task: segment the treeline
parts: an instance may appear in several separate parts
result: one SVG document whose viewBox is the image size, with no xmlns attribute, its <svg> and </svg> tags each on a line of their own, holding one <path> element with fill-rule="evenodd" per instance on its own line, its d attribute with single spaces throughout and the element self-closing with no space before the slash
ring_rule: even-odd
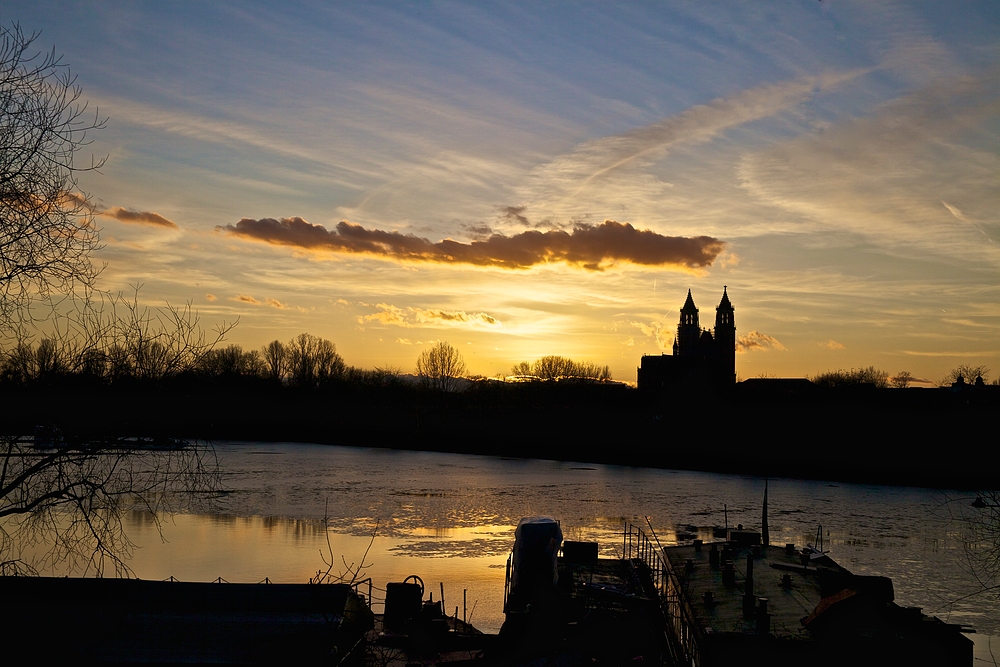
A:
<svg viewBox="0 0 1000 667">
<path fill-rule="evenodd" d="M 609 367 L 587 362 L 576 362 L 569 358 L 551 355 L 543 357 L 532 363 L 524 361 L 512 366 L 511 375 L 524 379 L 554 380 L 568 378 L 576 378 L 603 381 L 610 381 L 612 377 Z"/>
<path fill-rule="evenodd" d="M 890 386 L 890 374 L 872 366 L 866 368 L 845 370 L 828 371 L 809 378 L 816 385 L 827 387 L 838 387 L 860 385 L 871 385 L 882 390 Z"/>
<path fill-rule="evenodd" d="M 813 384 L 830 388 L 861 386 L 873 386 L 878 389 L 895 388 L 904 389 L 914 383 L 929 384 L 936 384 L 940 386 L 951 386 L 957 384 L 989 384 L 990 369 L 984 365 L 962 364 L 950 370 L 946 376 L 936 383 L 917 378 L 908 371 L 902 371 L 894 375 L 873 366 L 865 368 L 839 369 L 818 374 L 808 378 Z M 997 385 L 999 381 L 994 381 L 992 385 Z"/>
<path fill-rule="evenodd" d="M 18 385 L 47 384 L 73 378 L 113 386 L 123 384 L 156 384 L 179 380 L 210 383 L 266 383 L 304 389 L 317 389 L 346 382 L 386 386 L 400 381 L 397 369 L 363 369 L 347 366 L 331 341 L 304 332 L 286 342 L 275 340 L 260 349 L 246 349 L 236 344 L 216 347 L 194 344 L 187 345 L 167 337 L 121 341 L 117 344 L 84 347 L 79 341 L 45 337 L 36 343 L 21 342 L 2 352 L 0 359 L 0 382 Z"/>
<path fill-rule="evenodd" d="M 0 382 L 9 385 L 47 385 L 70 382 L 116 386 L 135 385 L 154 386 L 180 382 L 194 384 L 240 383 L 254 385 L 269 384 L 316 390 L 334 384 L 350 382 L 384 386 L 398 381 L 398 369 L 358 369 L 346 365 L 333 342 L 307 333 L 301 334 L 286 342 L 275 340 L 258 350 L 222 342 L 237 323 L 223 323 L 207 331 L 190 306 L 151 309 L 139 306 L 137 289 L 131 298 L 120 295 L 78 305 L 74 310 L 51 317 L 49 332 L 36 341 L 22 335 L 0 349 Z"/>
<path fill-rule="evenodd" d="M 305 332 L 287 341 L 274 340 L 258 349 L 248 349 L 236 344 L 224 345 L 225 337 L 238 323 L 222 323 L 207 331 L 190 305 L 152 309 L 138 305 L 139 285 L 132 295 L 102 295 L 97 299 L 74 304 L 71 311 L 51 314 L 49 331 L 38 340 L 22 334 L 0 348 L 0 383 L 9 386 L 47 385 L 72 383 L 121 387 L 138 384 L 148 387 L 171 385 L 226 385 L 286 387 L 303 390 L 319 390 L 336 386 L 357 385 L 379 388 L 410 386 L 398 368 L 361 369 L 347 365 L 332 341 Z M 451 392 L 478 384 L 487 378 L 469 377 L 459 350 L 442 341 L 422 353 L 415 363 L 420 387 Z M 551 380 L 573 378 L 602 381 L 612 379 L 608 366 L 577 362 L 561 356 L 546 356 L 531 364 L 522 361 L 511 372 L 520 379 Z"/>
</svg>

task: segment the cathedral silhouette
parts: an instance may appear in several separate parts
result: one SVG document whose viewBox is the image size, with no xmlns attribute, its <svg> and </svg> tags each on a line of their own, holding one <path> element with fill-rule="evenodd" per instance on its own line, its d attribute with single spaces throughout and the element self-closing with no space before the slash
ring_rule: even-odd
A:
<svg viewBox="0 0 1000 667">
<path fill-rule="evenodd" d="M 733 307 L 724 286 L 724 293 L 716 311 L 714 332 L 701 328 L 699 321 L 699 310 L 695 305 L 690 289 L 680 313 L 680 319 L 671 355 L 643 355 L 637 375 L 638 388 L 644 390 L 656 390 L 670 388 L 700 388 L 732 386 L 736 381 L 735 360 L 736 348 L 736 331 Z"/>
</svg>

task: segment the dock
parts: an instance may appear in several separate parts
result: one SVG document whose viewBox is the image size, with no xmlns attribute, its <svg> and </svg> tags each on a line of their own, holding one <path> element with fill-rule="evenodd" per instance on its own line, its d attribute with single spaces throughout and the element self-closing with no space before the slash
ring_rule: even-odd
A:
<svg viewBox="0 0 1000 667">
<path fill-rule="evenodd" d="M 966 635 L 971 630 L 896 604 L 892 581 L 888 577 L 855 575 L 818 548 L 766 545 L 758 532 L 740 528 L 724 530 L 725 537 L 709 543 L 693 538 L 680 545 L 663 547 L 637 526 L 625 523 L 620 545 L 622 558 L 599 559 L 597 543 L 564 542 L 560 555 L 551 548 L 561 536 L 554 527 L 549 541 L 518 562 L 517 541 L 509 563 L 505 604 L 506 620 L 497 644 L 507 652 L 489 656 L 498 664 L 533 664 L 539 660 L 555 660 L 563 664 L 649 664 L 706 667 L 740 664 L 799 664 L 820 665 L 867 664 L 972 667 L 973 643 Z M 531 540 L 525 540 L 525 552 L 532 548 Z"/>
<path fill-rule="evenodd" d="M 760 532 L 730 529 L 727 540 L 705 544 L 697 539 L 688 544 L 663 548 L 664 561 L 659 590 L 664 621 L 668 626 L 672 663 L 704 667 L 744 662 L 772 661 L 815 665 L 888 664 L 971 667 L 973 658 L 973 642 L 962 633 L 970 630 L 923 614 L 919 608 L 907 608 L 896 604 L 892 581 L 888 577 L 854 575 L 815 547 L 762 545 Z"/>
</svg>

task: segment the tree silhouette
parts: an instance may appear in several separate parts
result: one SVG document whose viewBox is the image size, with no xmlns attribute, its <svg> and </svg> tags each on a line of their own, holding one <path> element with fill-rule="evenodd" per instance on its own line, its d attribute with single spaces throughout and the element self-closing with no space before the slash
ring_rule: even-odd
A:
<svg viewBox="0 0 1000 667">
<path fill-rule="evenodd" d="M 426 386 L 446 391 L 452 391 L 456 389 L 460 378 L 465 377 L 467 370 L 461 355 L 449 342 L 441 341 L 431 348 L 422 352 L 416 363 L 417 374 Z"/>
<path fill-rule="evenodd" d="M 960 364 L 949 372 L 941 382 L 941 386 L 949 386 L 955 382 L 961 377 L 966 384 L 973 384 L 977 377 L 982 377 L 984 382 L 988 381 L 991 370 L 987 366 L 983 365 Z"/>
<path fill-rule="evenodd" d="M 907 388 L 914 379 L 912 374 L 908 371 L 901 371 L 894 376 L 888 379 L 891 387 L 903 389 Z"/>
<path fill-rule="evenodd" d="M 889 387 L 889 373 L 872 366 L 864 368 L 846 370 L 840 369 L 819 374 L 809 379 L 816 384 L 829 387 L 839 387 L 863 385 L 872 385 L 879 389 L 883 389 Z"/>
<path fill-rule="evenodd" d="M 91 252 L 99 246 L 99 235 L 87 196 L 77 191 L 77 172 L 101 168 L 103 159 L 82 168 L 75 163 L 75 154 L 89 143 L 87 132 L 105 127 L 100 115 L 90 116 L 75 78 L 54 50 L 44 55 L 31 50 L 38 33 L 25 35 L 18 24 L 8 27 L 0 26 L 0 326 L 18 326 L 27 315 L 33 300 L 92 286 L 100 270 L 91 261 Z"/>
<path fill-rule="evenodd" d="M 112 384 L 122 380 L 160 381 L 198 368 L 201 361 L 221 343 L 237 322 L 221 323 L 208 332 L 201 324 L 199 315 L 188 303 L 181 307 L 168 305 L 153 310 L 139 303 L 140 285 L 135 285 L 133 295 L 93 292 L 88 299 L 67 300 L 71 307 L 60 313 L 53 312 L 48 322 L 49 332 L 37 345 L 22 336 L 10 349 L 0 349 L 0 378 L 20 384 L 44 382 L 60 375 L 75 373 L 101 379 Z"/>
<path fill-rule="evenodd" d="M 287 355 L 285 347 L 279 340 L 275 340 L 262 348 L 262 354 L 266 370 L 266 376 L 274 382 L 279 383 L 284 379 L 287 371 Z"/>
<path fill-rule="evenodd" d="M 968 570 L 976 580 L 979 586 L 977 593 L 984 593 L 996 600 L 1000 600 L 1000 490 L 986 490 L 980 492 L 970 507 L 963 502 L 958 517 L 963 525 L 963 540 L 965 563 Z"/>
<path fill-rule="evenodd" d="M 526 362 L 521 362 L 512 367 L 511 374 L 517 376 L 529 376 L 544 380 L 567 378 L 579 378 L 603 381 L 611 380 L 612 376 L 608 365 L 602 366 L 589 362 L 577 362 L 565 357 L 554 355 L 549 355 L 536 360 L 533 365 Z"/>
<path fill-rule="evenodd" d="M 345 371 L 345 364 L 336 350 L 335 344 L 328 340 L 306 333 L 302 333 L 285 345 L 288 373 L 292 385 L 304 388 L 315 388 L 323 385 L 333 379 L 342 377 Z"/>
<path fill-rule="evenodd" d="M 131 574 L 127 562 L 134 547 L 126 533 L 124 524 L 127 514 L 138 511 L 150 517 L 157 525 L 163 512 L 178 509 L 202 492 L 215 492 L 219 486 L 218 467 L 212 448 L 201 446 L 154 449 L 141 448 L 134 442 L 66 444 L 57 438 L 4 436 L 0 438 L 0 574 L 30 574 L 59 564 L 64 570 L 102 575 L 110 571 L 119 576 Z"/>
</svg>

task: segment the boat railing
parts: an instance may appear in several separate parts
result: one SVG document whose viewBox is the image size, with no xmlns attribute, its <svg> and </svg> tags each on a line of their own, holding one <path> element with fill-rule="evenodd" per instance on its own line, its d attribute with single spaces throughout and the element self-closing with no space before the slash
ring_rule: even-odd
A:
<svg viewBox="0 0 1000 667">
<path fill-rule="evenodd" d="M 365 599 L 368 607 L 370 610 L 372 607 L 372 595 L 373 585 L 372 578 L 368 576 L 368 578 L 357 581 L 350 584 L 354 592 Z M 361 587 L 367 584 L 367 596 L 364 596 L 361 592 Z"/>
<path fill-rule="evenodd" d="M 671 566 L 661 547 L 650 540 L 641 528 L 626 521 L 623 533 L 623 557 L 627 560 L 637 560 L 643 563 L 646 567 L 657 596 L 660 608 L 666 624 L 666 635 L 674 663 L 698 667 L 701 663 L 698 628 L 692 608 L 684 593 L 681 579 Z"/>
<path fill-rule="evenodd" d="M 506 570 L 503 597 L 503 610 L 505 614 L 508 613 L 508 599 L 510 590 L 513 558 L 513 551 L 510 551 L 506 564 Z"/>
</svg>

